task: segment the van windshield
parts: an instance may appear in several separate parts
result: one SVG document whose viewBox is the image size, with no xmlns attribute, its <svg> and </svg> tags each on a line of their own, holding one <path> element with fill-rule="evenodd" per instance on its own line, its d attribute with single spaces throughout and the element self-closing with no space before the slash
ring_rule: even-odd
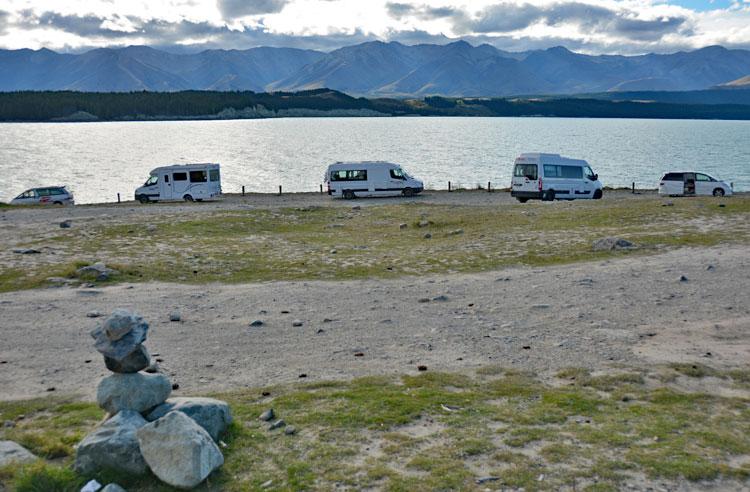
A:
<svg viewBox="0 0 750 492">
<path fill-rule="evenodd" d="M 592 169 L 588 166 L 584 167 L 584 173 L 587 179 L 594 181 L 594 173 Z"/>
<path fill-rule="evenodd" d="M 149 186 L 154 185 L 158 183 L 158 176 L 152 175 L 151 175 L 145 183 L 144 186 Z"/>
<path fill-rule="evenodd" d="M 516 164 L 513 175 L 516 177 L 524 177 L 530 180 L 536 180 L 538 177 L 536 164 Z"/>
</svg>

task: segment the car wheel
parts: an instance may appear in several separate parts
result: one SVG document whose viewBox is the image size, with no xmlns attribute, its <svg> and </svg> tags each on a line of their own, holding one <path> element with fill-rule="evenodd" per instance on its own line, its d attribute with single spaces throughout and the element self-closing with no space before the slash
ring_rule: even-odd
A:
<svg viewBox="0 0 750 492">
<path fill-rule="evenodd" d="M 353 199 L 356 197 L 353 191 L 349 190 L 344 190 L 343 193 L 343 198 L 346 199 Z"/>
<path fill-rule="evenodd" d="M 142 195 L 138 197 L 138 201 L 143 204 L 149 203 L 149 201 L 150 201 L 148 197 L 144 195 Z"/>
<path fill-rule="evenodd" d="M 593 198 L 594 199 L 601 199 L 603 195 L 603 194 L 602 190 L 598 189 L 594 191 Z"/>
<path fill-rule="evenodd" d="M 193 202 L 194 200 L 192 196 L 188 194 L 183 197 L 185 202 Z"/>
<path fill-rule="evenodd" d="M 725 194 L 724 190 L 720 188 L 718 188 L 713 191 L 713 196 L 718 197 L 723 197 Z"/>
<path fill-rule="evenodd" d="M 545 201 L 554 201 L 555 199 L 555 191 L 551 189 L 545 193 L 544 198 Z"/>
<path fill-rule="evenodd" d="M 54 205 L 58 205 L 62 206 L 63 204 L 63 203 L 59 201 L 57 201 L 53 202 Z"/>
<path fill-rule="evenodd" d="M 517 200 L 521 203 L 526 203 L 528 200 L 528 198 L 517 197 Z"/>
<path fill-rule="evenodd" d="M 410 197 L 414 196 L 414 191 L 412 188 L 408 188 L 408 187 L 404 189 L 403 188 L 402 195 L 406 197 Z"/>
</svg>

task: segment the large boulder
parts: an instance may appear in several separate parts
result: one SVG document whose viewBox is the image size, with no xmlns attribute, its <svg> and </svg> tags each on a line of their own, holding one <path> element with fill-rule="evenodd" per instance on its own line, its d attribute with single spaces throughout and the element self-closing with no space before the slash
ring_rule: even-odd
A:
<svg viewBox="0 0 750 492">
<path fill-rule="evenodd" d="M 126 309 L 116 309 L 105 321 L 90 333 L 95 340 L 95 348 L 106 357 L 119 361 L 124 359 L 138 349 L 141 344 L 146 340 L 147 333 L 149 326 L 142 317 Z"/>
<path fill-rule="evenodd" d="M 171 395 L 172 386 L 168 378 L 162 374 L 153 374 L 134 373 L 130 374 L 113 374 L 101 380 L 97 389 L 97 404 L 111 414 L 115 414 L 122 410 L 131 410 L 142 413 L 164 402 Z"/>
<path fill-rule="evenodd" d="M 36 456 L 19 444 L 13 441 L 5 440 L 0 440 L 0 467 L 3 467 L 12 463 L 20 464 L 33 462 L 38 459 Z"/>
<path fill-rule="evenodd" d="M 148 468 L 141 454 L 138 442 L 135 431 L 148 423 L 137 411 L 123 410 L 90 433 L 77 446 L 74 468 L 78 473 L 87 474 L 105 470 L 111 470 L 140 475 L 146 473 Z"/>
<path fill-rule="evenodd" d="M 172 486 L 189 489 L 198 485 L 211 473 L 223 464 L 224 460 L 218 447 L 209 434 L 193 420 L 182 412 L 172 411 L 161 418 L 140 428 L 136 433 L 142 455 L 152 471 L 159 479 Z"/>
<path fill-rule="evenodd" d="M 149 353 L 143 345 L 138 345 L 131 353 L 122 359 L 119 360 L 105 356 L 104 359 L 106 367 L 111 371 L 117 373 L 135 373 L 147 368 L 151 363 Z"/>
<path fill-rule="evenodd" d="M 158 406 L 145 416 L 148 421 L 154 421 L 164 416 L 171 411 L 178 411 L 183 413 L 191 418 L 208 432 L 214 441 L 218 441 L 220 436 L 225 432 L 227 427 L 232 421 L 231 412 L 229 406 L 226 402 L 212 398 L 192 397 L 175 397 L 169 399 L 164 403 Z"/>
</svg>

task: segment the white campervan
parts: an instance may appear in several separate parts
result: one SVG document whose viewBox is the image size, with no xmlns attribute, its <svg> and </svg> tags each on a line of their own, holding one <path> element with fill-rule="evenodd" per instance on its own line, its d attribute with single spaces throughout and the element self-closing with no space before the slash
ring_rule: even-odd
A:
<svg viewBox="0 0 750 492">
<path fill-rule="evenodd" d="M 523 153 L 515 161 L 511 187 L 511 196 L 516 197 L 522 204 L 531 199 L 539 199 L 547 201 L 558 199 L 577 199 L 581 198 L 596 199 L 602 198 L 602 184 L 587 162 L 583 160 L 566 158 L 556 154 L 532 153 Z"/>
<path fill-rule="evenodd" d="M 328 194 L 334 197 L 342 197 L 348 199 L 359 197 L 388 196 L 412 196 L 423 191 L 424 187 L 423 182 L 412 177 L 397 164 L 375 161 L 364 161 L 360 162 L 339 162 L 329 165 L 324 179 L 328 187 Z"/>
<path fill-rule="evenodd" d="M 215 197 L 221 194 L 220 169 L 219 164 L 202 163 L 198 164 L 184 164 L 161 167 L 152 170 L 147 181 L 135 191 L 135 199 L 143 203 L 154 201 L 169 201 L 173 200 L 198 201 Z"/>
</svg>

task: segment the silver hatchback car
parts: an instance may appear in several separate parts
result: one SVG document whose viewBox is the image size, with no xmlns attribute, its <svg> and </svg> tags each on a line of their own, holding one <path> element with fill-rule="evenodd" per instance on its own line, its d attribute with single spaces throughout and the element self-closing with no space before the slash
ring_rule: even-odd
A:
<svg viewBox="0 0 750 492">
<path fill-rule="evenodd" d="M 30 189 L 20 194 L 9 203 L 12 205 L 34 205 L 39 204 L 70 205 L 74 205 L 74 196 L 63 186 L 56 186 L 52 187 L 43 187 Z"/>
</svg>

